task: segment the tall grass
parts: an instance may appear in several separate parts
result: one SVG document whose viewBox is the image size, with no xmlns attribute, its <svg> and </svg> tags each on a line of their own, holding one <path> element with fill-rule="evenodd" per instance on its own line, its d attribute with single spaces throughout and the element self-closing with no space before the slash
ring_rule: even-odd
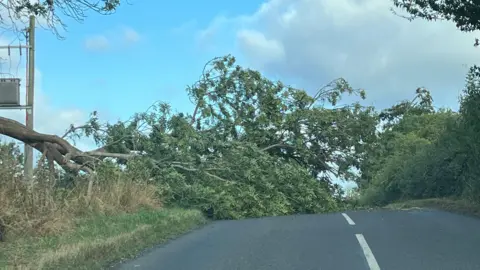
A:
<svg viewBox="0 0 480 270">
<path fill-rule="evenodd" d="M 86 198 L 88 182 L 85 176 L 55 176 L 41 165 L 35 173 L 32 182 L 26 182 L 23 178 L 21 156 L 15 147 L 0 143 L 0 233 L 6 232 L 5 242 L 0 242 L 0 269 L 80 269 L 88 270 L 103 269 L 118 261 L 133 257 L 142 250 L 164 242 L 208 222 L 200 211 L 180 209 L 163 209 L 157 184 L 148 181 L 149 174 L 142 170 L 122 170 L 115 164 L 106 162 L 96 170 L 94 187 L 90 198 Z"/>
<path fill-rule="evenodd" d="M 19 170 L 21 167 L 16 158 L 6 153 L 4 149 L 0 149 L 0 220 L 6 233 L 4 238 L 7 242 L 17 237 L 27 236 L 43 236 L 62 233 L 71 229 L 75 226 L 75 219 L 101 214 L 109 215 L 135 212 L 145 208 L 160 209 L 162 205 L 158 195 L 156 186 L 145 181 L 124 173 L 101 174 L 97 177 L 91 200 L 87 200 L 86 195 L 87 185 L 82 177 L 75 178 L 76 184 L 71 187 L 65 188 L 59 187 L 55 180 L 43 169 L 36 171 L 33 182 L 25 182 Z"/>
</svg>

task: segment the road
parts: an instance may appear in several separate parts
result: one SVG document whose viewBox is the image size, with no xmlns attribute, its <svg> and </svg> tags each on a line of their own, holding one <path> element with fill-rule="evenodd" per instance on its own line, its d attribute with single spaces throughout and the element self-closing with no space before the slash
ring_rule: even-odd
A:
<svg viewBox="0 0 480 270">
<path fill-rule="evenodd" d="M 416 210 L 387 210 L 357 211 L 317 215 L 302 215 L 231 221 L 217 221 L 152 250 L 138 258 L 120 265 L 117 270 L 292 270 L 430 270 L 459 270 L 480 269 L 480 219 L 433 210 L 418 209 Z"/>
</svg>

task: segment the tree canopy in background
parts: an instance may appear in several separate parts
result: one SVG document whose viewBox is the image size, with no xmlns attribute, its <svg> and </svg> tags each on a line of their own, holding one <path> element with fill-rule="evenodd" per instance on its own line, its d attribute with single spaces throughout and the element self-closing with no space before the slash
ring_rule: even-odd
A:
<svg viewBox="0 0 480 270">
<path fill-rule="evenodd" d="M 462 198 L 474 203 L 480 202 L 480 188 L 479 137 L 480 133 L 479 86 L 480 70 L 478 66 L 472 66 L 466 77 L 466 83 L 460 99 L 460 110 L 455 112 L 447 108 L 434 109 L 433 100 L 427 90 L 417 90 L 416 97 L 411 101 L 404 101 L 380 113 L 383 129 L 377 135 L 376 141 L 366 153 L 361 163 L 361 175 L 358 180 L 364 203 L 382 205 L 401 200 L 443 197 Z M 473 1 L 433 1 L 415 0 L 411 1 L 393 0 L 394 5 L 410 13 L 408 19 L 422 18 L 430 21 L 445 20 L 454 22 L 460 31 L 469 32 L 479 29 L 480 4 Z"/>
<path fill-rule="evenodd" d="M 461 31 L 471 32 L 470 31 L 480 30 L 480 6 L 477 1 L 469 0 L 400 0 L 392 0 L 395 6 L 402 9 L 410 15 L 404 16 L 410 20 L 418 18 L 425 19 L 430 21 L 443 20 L 448 20 L 454 22 Z"/>
<path fill-rule="evenodd" d="M 465 198 L 473 202 L 479 202 L 480 174 L 479 151 L 480 147 L 478 138 L 480 134 L 479 123 L 480 112 L 478 108 L 479 92 L 478 76 L 472 69 L 467 76 L 466 84 L 461 98 L 459 113 L 443 108 L 436 110 L 411 110 L 401 116 L 394 125 L 379 134 L 376 144 L 365 156 L 369 157 L 363 160 L 362 175 L 360 182 L 364 195 L 363 199 L 367 202 L 380 205 L 400 200 L 445 197 Z M 392 111 L 395 107 L 386 111 Z"/>
</svg>

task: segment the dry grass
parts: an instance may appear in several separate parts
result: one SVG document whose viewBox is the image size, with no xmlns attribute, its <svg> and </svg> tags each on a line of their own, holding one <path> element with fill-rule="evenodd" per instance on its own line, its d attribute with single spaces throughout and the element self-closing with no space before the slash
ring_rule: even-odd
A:
<svg viewBox="0 0 480 270">
<path fill-rule="evenodd" d="M 145 248 L 158 244 L 207 221 L 200 212 L 180 209 L 162 209 L 162 204 L 158 194 L 158 187 L 139 176 L 123 172 L 118 169 L 106 168 L 98 173 L 91 200 L 85 198 L 87 183 L 80 177 L 75 180 L 75 187 L 62 188 L 49 177 L 45 170 L 39 170 L 36 174 L 34 184 L 23 181 L 18 170 L 18 163 L 12 158 L 5 158 L 0 148 L 0 221 L 6 229 L 6 242 L 0 242 L 0 269 L 101 269 L 106 265 L 124 258 L 130 258 Z"/>
<path fill-rule="evenodd" d="M 5 246 L 0 245 L 0 269 L 83 269 L 88 270 L 103 269 L 125 259 L 132 258 L 143 250 L 164 242 L 207 222 L 203 215 L 199 211 L 178 209 L 164 209 L 160 210 L 142 210 L 135 213 L 128 213 L 116 215 L 98 215 L 76 221 L 76 225 L 72 231 L 56 235 L 40 237 L 30 237 L 20 238 L 16 241 Z"/>
<path fill-rule="evenodd" d="M 469 201 L 459 199 L 441 198 L 432 198 L 428 199 L 414 200 L 394 203 L 386 206 L 387 209 L 402 209 L 425 208 L 429 208 L 447 211 L 449 212 L 471 216 L 480 217 L 480 205 L 473 203 Z"/>
<path fill-rule="evenodd" d="M 162 205 L 157 194 L 157 189 L 155 185 L 123 177 L 118 177 L 114 179 L 98 179 L 92 198 L 89 202 L 85 196 L 86 192 L 86 184 L 82 183 L 71 189 L 57 188 L 51 184 L 51 181 L 35 181 L 34 184 L 24 182 L 20 177 L 13 175 L 6 170 L 0 169 L 0 184 L 2 188 L 0 192 L 0 217 L 7 231 L 7 239 L 18 236 L 27 235 L 42 236 L 52 234 L 57 234 L 72 228 L 76 218 L 92 214 L 113 214 L 134 212 L 146 207 L 159 209 Z"/>
</svg>

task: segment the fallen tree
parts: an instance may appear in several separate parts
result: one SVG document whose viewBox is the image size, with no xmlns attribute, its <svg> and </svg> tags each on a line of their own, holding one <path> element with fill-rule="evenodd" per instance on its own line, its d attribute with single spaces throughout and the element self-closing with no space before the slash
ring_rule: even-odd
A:
<svg viewBox="0 0 480 270">
<path fill-rule="evenodd" d="M 87 152 L 83 152 L 71 144 L 63 138 L 56 135 L 52 135 L 40 133 L 33 130 L 29 130 L 26 126 L 14 120 L 2 117 L 0 117 L 0 133 L 4 135 L 15 139 L 31 146 L 43 154 L 50 161 L 54 161 L 61 166 L 74 171 L 83 171 L 87 173 L 93 173 L 95 163 L 106 157 L 118 158 L 127 160 L 135 156 L 132 154 L 110 153 L 103 147 Z"/>
<path fill-rule="evenodd" d="M 224 218 L 232 218 L 298 212 L 318 212 L 331 207 L 331 199 L 340 192 L 339 187 L 331 183 L 330 176 L 351 179 L 352 168 L 356 167 L 364 145 L 374 136 L 376 120 L 370 107 L 365 108 L 357 104 L 337 106 L 342 94 L 359 94 L 363 99 L 364 91 L 351 88 L 344 79 L 334 80 L 311 96 L 306 91 L 286 86 L 280 82 L 272 82 L 256 71 L 237 66 L 233 57 L 227 56 L 214 59 L 208 63 L 199 81 L 186 90 L 196 105 L 193 114 L 171 113 L 169 104 L 157 102 L 144 112 L 135 114 L 126 121 L 100 124 L 95 112 L 88 122 L 80 126 L 71 126 L 63 136 L 49 135 L 29 130 L 19 122 L 0 117 L 0 133 L 30 145 L 43 154 L 42 159 L 46 159 L 52 169 L 55 162 L 67 171 L 87 173 L 89 181 L 88 197 L 90 197 L 97 167 L 114 158 L 114 166 L 123 165 L 126 171 L 135 169 L 165 186 L 161 196 L 169 198 L 170 202 L 200 206 L 206 209 L 215 205 L 215 215 Z M 89 151 L 82 151 L 68 141 L 86 137 L 93 138 L 99 148 Z M 255 207 L 246 202 L 238 204 L 243 195 L 257 201 Z M 332 108 L 326 108 L 324 103 L 329 103 Z"/>
<path fill-rule="evenodd" d="M 67 141 L 65 138 L 69 133 L 80 129 L 72 126 L 64 136 L 60 137 L 56 135 L 43 134 L 29 129 L 24 125 L 14 120 L 3 117 L 0 117 L 0 133 L 29 145 L 43 154 L 39 162 L 40 163 L 46 158 L 49 164 L 50 169 L 53 174 L 54 168 L 54 163 L 56 163 L 66 170 L 72 171 L 77 173 L 81 171 L 92 175 L 96 166 L 105 158 L 109 157 L 127 160 L 135 156 L 134 154 L 109 153 L 103 147 L 87 152 L 82 151 Z M 94 177 L 89 177 L 89 182 L 87 198 L 91 198 L 91 190 L 93 186 Z M 87 126 L 83 126 L 85 129 Z"/>
</svg>

